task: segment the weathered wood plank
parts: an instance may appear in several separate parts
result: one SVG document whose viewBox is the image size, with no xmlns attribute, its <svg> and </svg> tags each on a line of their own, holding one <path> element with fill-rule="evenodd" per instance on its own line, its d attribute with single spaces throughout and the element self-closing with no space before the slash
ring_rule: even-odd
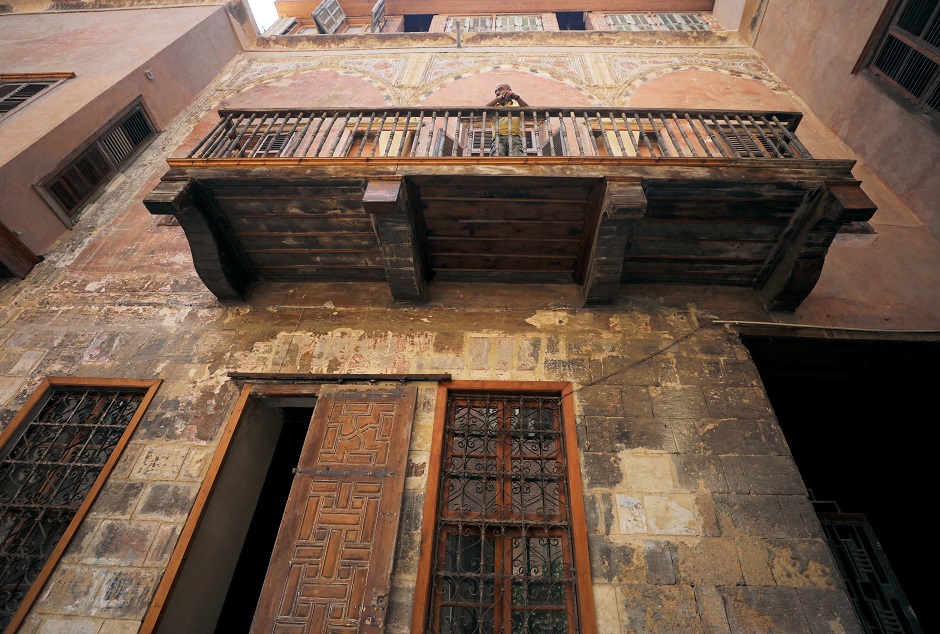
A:
<svg viewBox="0 0 940 634">
<path fill-rule="evenodd" d="M 518 283 L 523 284 L 535 284 L 539 283 L 556 284 L 569 284 L 574 281 L 572 273 L 560 271 L 482 271 L 454 270 L 442 269 L 435 272 L 435 280 L 462 282 Z"/>
<path fill-rule="evenodd" d="M 486 221 L 470 219 L 463 221 L 436 219 L 426 219 L 427 237 L 445 237 L 458 238 L 465 236 L 483 238 L 505 238 L 552 239 L 575 238 L 580 237 L 582 230 L 582 223 L 578 222 L 504 221 Z"/>
<path fill-rule="evenodd" d="M 538 255 L 514 255 L 508 256 L 448 254 L 431 253 L 431 263 L 436 273 L 443 269 L 468 270 L 556 271 L 569 271 L 573 274 L 577 258 L 559 256 L 554 254 Z"/>
<path fill-rule="evenodd" d="M 472 238 L 468 237 L 454 238 L 436 238 L 428 237 L 429 250 L 433 253 L 470 254 L 485 255 L 489 254 L 508 255 L 530 251 L 536 253 L 549 253 L 574 256 L 578 255 L 579 239 L 550 239 L 529 237 L 523 238 Z"/>
<path fill-rule="evenodd" d="M 425 203 L 422 199 L 422 212 L 427 219 L 435 218 L 459 219 L 524 220 L 535 220 L 546 221 L 550 220 L 583 221 L 586 206 L 582 203 L 543 203 L 539 201 L 491 202 L 485 199 L 474 201 L 461 201 Z"/>
<path fill-rule="evenodd" d="M 361 196 L 355 199 L 326 197 L 320 198 L 306 198 L 254 199 L 232 198 L 219 201 L 219 205 L 225 214 L 230 216 L 241 215 L 321 215 L 364 214 Z"/>
<path fill-rule="evenodd" d="M 655 257 L 666 258 L 680 256 L 684 257 L 738 259 L 763 262 L 772 252 L 776 243 L 745 242 L 733 241 L 705 241 L 690 239 L 660 239 L 654 240 L 640 239 L 635 235 L 630 250 L 630 257 Z"/>
<path fill-rule="evenodd" d="M 768 225 L 757 223 L 717 222 L 692 219 L 688 221 L 684 219 L 667 220 L 663 219 L 652 219 L 648 217 L 637 223 L 635 231 L 635 239 L 652 238 L 753 241 L 758 242 L 773 242 L 778 239 L 782 231 L 782 225 Z"/>
<path fill-rule="evenodd" d="M 369 217 L 360 218 L 302 216 L 268 216 L 226 217 L 235 232 L 239 235 L 249 232 L 281 233 L 285 232 L 347 234 L 359 234 L 372 229 Z"/>
<path fill-rule="evenodd" d="M 385 281 L 384 267 L 359 267 L 330 267 L 286 269 L 282 267 L 263 268 L 258 270 L 259 279 L 270 282 L 326 281 L 333 282 L 368 281 L 374 281 L 378 282 Z"/>
<path fill-rule="evenodd" d="M 236 234 L 243 245 L 249 250 L 294 249 L 300 249 L 314 252 L 323 250 L 328 251 L 359 250 L 379 250 L 379 245 L 376 237 L 372 231 L 366 234 L 309 234 L 286 232 L 269 233 L 249 232 L 240 232 Z"/>
<path fill-rule="evenodd" d="M 331 253 L 321 254 L 299 251 L 282 251 L 278 252 L 252 251 L 247 252 L 254 267 L 258 269 L 279 266 L 301 267 L 306 266 L 312 267 L 327 266 L 335 267 L 352 266 L 358 266 L 379 267 L 384 266 L 384 257 L 381 251 L 366 253 Z"/>
</svg>

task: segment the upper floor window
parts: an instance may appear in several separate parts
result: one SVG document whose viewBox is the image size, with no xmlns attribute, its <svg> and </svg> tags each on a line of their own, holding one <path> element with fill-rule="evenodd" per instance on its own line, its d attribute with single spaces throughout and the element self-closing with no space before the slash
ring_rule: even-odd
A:
<svg viewBox="0 0 940 634">
<path fill-rule="evenodd" d="M 935 116 L 940 115 L 940 0 L 894 0 L 887 6 L 881 21 L 862 56 L 860 64 L 922 109 Z"/>
<path fill-rule="evenodd" d="M 36 74 L 0 75 L 0 121 L 19 108 L 30 102 L 65 80 L 74 77 L 74 73 L 59 73 L 55 74 Z"/>
<path fill-rule="evenodd" d="M 709 27 L 696 13 L 627 13 L 623 14 L 608 14 L 607 18 L 611 30 L 634 31 L 710 31 Z"/>
<path fill-rule="evenodd" d="M 455 32 L 459 26 L 461 32 L 485 32 L 496 31 L 503 32 L 526 31 L 539 31 L 543 30 L 541 15 L 476 15 L 478 16 L 449 17 L 446 24 L 446 31 Z"/>
<path fill-rule="evenodd" d="M 57 212 L 71 219 L 86 205 L 121 168 L 129 162 L 156 133 L 142 105 L 138 103 L 133 106 L 102 134 L 96 137 L 69 162 L 41 182 L 37 189 Z"/>
</svg>

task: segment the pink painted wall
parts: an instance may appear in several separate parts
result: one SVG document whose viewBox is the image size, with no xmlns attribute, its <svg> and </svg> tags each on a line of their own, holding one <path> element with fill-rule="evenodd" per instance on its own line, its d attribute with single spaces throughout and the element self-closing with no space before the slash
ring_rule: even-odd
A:
<svg viewBox="0 0 940 634">
<path fill-rule="evenodd" d="M 224 64 L 240 50 L 235 30 L 224 7 L 197 7 L 6 15 L 0 18 L 0 59 L 4 59 L 4 73 L 73 72 L 77 75 L 1 122 L 0 131 L 5 143 L 0 144 L 0 221 L 17 234 L 20 240 L 37 255 L 45 253 L 68 228 L 32 188 L 74 150 L 140 95 L 157 129 L 163 129 L 212 80 Z M 147 69 L 153 72 L 154 80 L 146 78 Z M 187 63 L 198 58 L 201 64 Z"/>
<path fill-rule="evenodd" d="M 784 79 L 829 128 L 833 130 L 880 178 L 884 180 L 930 229 L 934 236 L 940 235 L 940 125 L 931 124 L 925 114 L 892 97 L 863 73 L 855 74 L 851 72 L 888 0 L 770 0 L 754 45 L 775 73 Z"/>
<path fill-rule="evenodd" d="M 574 107 L 594 105 L 587 95 L 573 85 L 546 76 L 513 69 L 467 69 L 467 75 L 441 85 L 438 89 L 419 101 L 419 105 L 438 106 L 483 106 L 493 98 L 495 86 L 500 83 L 508 83 L 530 106 L 563 106 Z"/>
</svg>

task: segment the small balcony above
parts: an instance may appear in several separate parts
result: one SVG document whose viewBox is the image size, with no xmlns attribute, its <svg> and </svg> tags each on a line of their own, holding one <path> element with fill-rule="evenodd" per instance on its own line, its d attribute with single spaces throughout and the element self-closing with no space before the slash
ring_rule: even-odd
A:
<svg viewBox="0 0 940 634">
<path fill-rule="evenodd" d="M 443 109 L 220 111 L 220 121 L 185 158 L 169 158 L 170 169 L 144 202 L 152 213 L 176 216 L 189 239 L 196 269 L 210 290 L 222 299 L 244 299 L 257 282 L 386 280 L 396 300 L 414 302 L 424 299 L 428 283 L 452 281 L 579 284 L 585 303 L 612 302 L 622 284 L 719 284 L 756 288 L 770 309 L 795 310 L 816 284 L 830 243 L 843 223 L 868 220 L 876 209 L 850 173 L 855 161 L 813 158 L 795 135 L 800 113 L 532 108 L 513 109 L 455 108 Z"/>
</svg>

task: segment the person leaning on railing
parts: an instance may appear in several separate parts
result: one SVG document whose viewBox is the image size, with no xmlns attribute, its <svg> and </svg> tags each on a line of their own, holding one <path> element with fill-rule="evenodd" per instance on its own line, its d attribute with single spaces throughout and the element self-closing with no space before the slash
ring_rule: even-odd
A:
<svg viewBox="0 0 940 634">
<path fill-rule="evenodd" d="M 490 149 L 490 156 L 524 156 L 523 133 L 520 118 L 516 116 L 495 116 L 493 120 L 493 138 Z M 496 97 L 488 103 L 487 107 L 507 108 L 528 107 L 528 103 L 512 90 L 507 83 L 499 83 L 495 89 Z"/>
</svg>

